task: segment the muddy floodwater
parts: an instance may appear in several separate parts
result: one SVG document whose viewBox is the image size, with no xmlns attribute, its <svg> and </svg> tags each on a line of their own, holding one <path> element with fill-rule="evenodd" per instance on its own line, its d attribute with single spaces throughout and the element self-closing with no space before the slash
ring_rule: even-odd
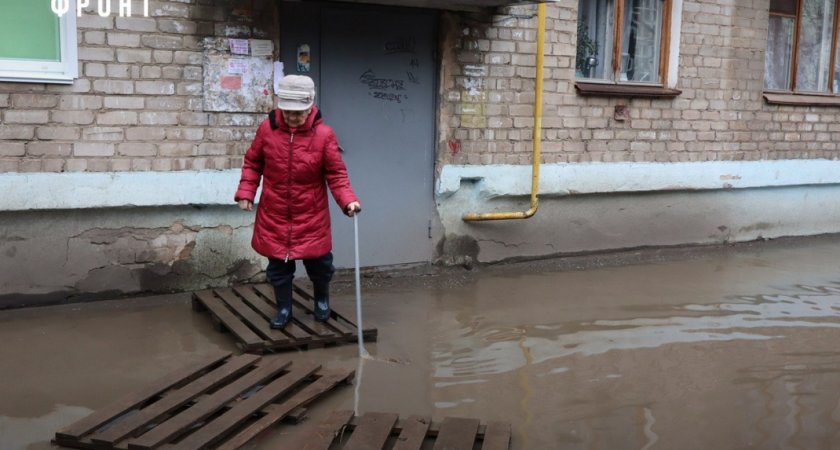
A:
<svg viewBox="0 0 840 450">
<path fill-rule="evenodd" d="M 318 362 L 323 366 L 362 369 L 356 385 L 344 386 L 309 408 L 310 419 L 297 426 L 281 425 L 250 444 L 253 449 L 298 448 L 302 433 L 335 408 L 427 415 L 439 420 L 449 416 L 509 421 L 513 426 L 512 449 L 838 449 L 840 443 L 840 239 L 835 236 L 699 249 L 652 250 L 465 269 L 426 269 L 407 275 L 376 274 L 366 279 L 363 291 L 365 323 L 379 328 L 379 341 L 366 346 L 377 359 L 359 364 L 356 345 L 286 353 L 294 361 Z M 174 370 L 218 351 L 237 351 L 230 336 L 214 331 L 206 314 L 191 311 L 187 294 L 0 312 L 0 450 L 46 450 L 55 431 L 115 399 Z M 352 312 L 354 297 L 352 283 L 339 279 L 333 301 Z"/>
</svg>

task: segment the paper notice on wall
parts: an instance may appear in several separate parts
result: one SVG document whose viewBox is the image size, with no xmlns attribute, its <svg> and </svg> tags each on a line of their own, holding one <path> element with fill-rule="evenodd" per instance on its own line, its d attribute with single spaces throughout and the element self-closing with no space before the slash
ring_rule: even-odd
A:
<svg viewBox="0 0 840 450">
<path fill-rule="evenodd" d="M 273 84 L 275 95 L 279 90 L 279 84 L 280 80 L 284 77 L 284 63 L 276 60 L 273 64 L 274 70 Z"/>
<path fill-rule="evenodd" d="M 232 59 L 228 61 L 227 68 L 227 74 L 243 74 L 247 73 L 248 69 L 248 64 L 246 60 L 238 59 Z"/>
<path fill-rule="evenodd" d="M 273 56 L 273 42 L 270 40 L 250 39 L 251 49 L 251 56 Z"/>
<path fill-rule="evenodd" d="M 249 40 L 245 39 L 229 39 L 230 50 L 232 54 L 243 55 L 249 55 Z"/>
<path fill-rule="evenodd" d="M 242 77 L 238 76 L 223 76 L 220 81 L 221 89 L 227 89 L 238 90 L 242 88 Z"/>
<path fill-rule="evenodd" d="M 229 38 L 204 38 L 202 98 L 204 112 L 242 112 L 265 113 L 275 108 L 273 99 L 274 59 L 263 56 L 232 55 L 229 49 Z"/>
</svg>

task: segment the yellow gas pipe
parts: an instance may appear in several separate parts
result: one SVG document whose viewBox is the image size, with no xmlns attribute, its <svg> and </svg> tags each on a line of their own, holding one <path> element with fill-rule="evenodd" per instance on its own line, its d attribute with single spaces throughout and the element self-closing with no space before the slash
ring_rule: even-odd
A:
<svg viewBox="0 0 840 450">
<path fill-rule="evenodd" d="M 538 199 L 539 179 L 542 112 L 543 76 L 544 62 L 544 45 L 546 14 L 546 4 L 541 2 L 538 6 L 538 21 L 536 67 L 535 105 L 534 120 L 532 174 L 531 200 L 529 210 L 522 212 L 471 213 L 464 214 L 463 221 L 505 220 L 510 219 L 526 219 L 532 217 L 538 209 Z"/>
</svg>

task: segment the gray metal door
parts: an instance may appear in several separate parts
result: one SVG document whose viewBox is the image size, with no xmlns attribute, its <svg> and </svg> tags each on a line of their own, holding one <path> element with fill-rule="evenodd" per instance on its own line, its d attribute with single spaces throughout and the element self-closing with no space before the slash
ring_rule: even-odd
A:
<svg viewBox="0 0 840 450">
<path fill-rule="evenodd" d="M 298 26 L 283 27 L 281 38 L 286 73 L 298 73 L 296 64 L 291 64 L 303 39 L 310 39 L 310 72 L 319 87 L 319 104 L 327 124 L 334 128 L 344 153 L 353 186 L 363 205 L 363 212 L 359 217 L 362 266 L 375 266 L 430 261 L 432 254 L 429 226 L 433 205 L 433 177 L 436 64 L 435 59 L 436 13 L 430 11 L 331 5 L 307 6 L 305 15 L 318 21 L 303 20 L 286 8 L 283 22 L 296 21 Z M 353 224 L 331 202 L 335 261 L 338 267 L 351 267 L 353 263 Z M 300 23 L 319 24 L 319 41 L 314 43 L 313 28 L 301 29 Z M 299 36 L 289 36 L 285 32 L 296 28 Z"/>
</svg>

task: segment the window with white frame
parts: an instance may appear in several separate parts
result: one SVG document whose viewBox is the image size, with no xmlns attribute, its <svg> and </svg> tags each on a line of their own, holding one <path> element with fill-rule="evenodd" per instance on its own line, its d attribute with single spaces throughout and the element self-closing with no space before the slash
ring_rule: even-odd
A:
<svg viewBox="0 0 840 450">
<path fill-rule="evenodd" d="M 577 80 L 588 81 L 622 83 L 663 84 L 668 70 L 662 59 L 667 57 L 668 48 L 670 0 L 580 0 L 578 12 L 578 34 L 575 69 Z"/>
<path fill-rule="evenodd" d="M 770 0 L 767 48 L 765 58 L 765 88 L 769 90 L 788 91 L 802 93 L 840 93 L 840 60 L 838 54 L 838 9 L 835 0 Z"/>
<path fill-rule="evenodd" d="M 76 17 L 72 12 L 59 17 L 51 9 L 51 0 L 1 0 L 0 5 L 0 81 L 51 83 L 72 83 L 78 74 L 76 30 Z"/>
</svg>

